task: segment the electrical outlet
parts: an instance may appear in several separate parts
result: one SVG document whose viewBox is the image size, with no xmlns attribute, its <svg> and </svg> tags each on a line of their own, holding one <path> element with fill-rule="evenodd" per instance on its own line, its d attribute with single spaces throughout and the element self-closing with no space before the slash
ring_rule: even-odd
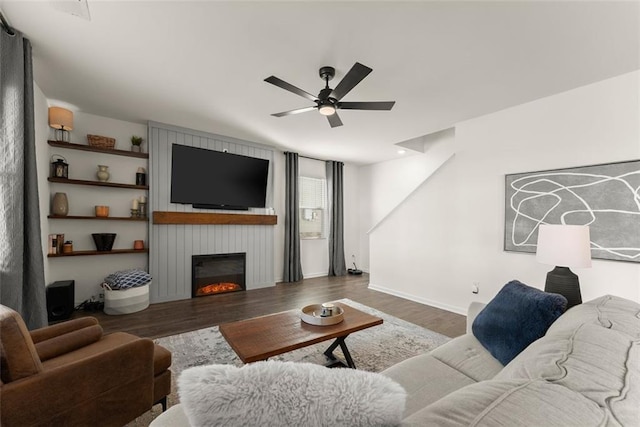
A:
<svg viewBox="0 0 640 427">
<path fill-rule="evenodd" d="M 473 282 L 472 289 L 472 293 L 474 294 L 478 294 L 479 292 L 479 287 L 480 283 L 478 282 Z"/>
</svg>

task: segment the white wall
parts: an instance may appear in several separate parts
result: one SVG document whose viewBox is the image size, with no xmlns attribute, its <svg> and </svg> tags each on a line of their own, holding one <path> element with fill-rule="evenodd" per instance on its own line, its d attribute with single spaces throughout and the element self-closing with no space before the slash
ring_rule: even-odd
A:
<svg viewBox="0 0 640 427">
<path fill-rule="evenodd" d="M 504 174 L 640 159 L 639 102 L 640 72 L 634 72 L 461 123 L 456 126 L 456 156 L 437 172 L 370 234 L 371 287 L 464 314 L 471 300 L 489 301 L 508 280 L 515 279 L 542 289 L 549 266 L 538 264 L 533 254 L 503 252 L 504 202 Z M 604 294 L 613 294 L 640 302 L 640 264 L 593 259 L 592 269 L 576 269 L 580 278 L 583 300 L 589 300 Z M 477 296 L 470 292 L 473 282 L 480 282 L 480 292 Z M 373 170 L 369 180 L 382 178 Z"/>
</svg>

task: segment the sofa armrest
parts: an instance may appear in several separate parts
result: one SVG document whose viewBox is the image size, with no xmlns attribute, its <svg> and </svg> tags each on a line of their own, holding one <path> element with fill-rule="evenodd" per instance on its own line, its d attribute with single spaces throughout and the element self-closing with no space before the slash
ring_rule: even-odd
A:
<svg viewBox="0 0 640 427">
<path fill-rule="evenodd" d="M 150 339 L 142 338 L 118 346 L 100 353 L 9 383 L 3 384 L 0 388 L 0 400 L 2 404 L 2 410 L 0 414 L 0 424 L 6 427 L 28 425 L 89 425 L 102 422 L 106 425 L 122 425 L 151 408 L 153 397 L 153 360 L 154 344 Z"/>
<path fill-rule="evenodd" d="M 470 305 L 468 309 L 467 315 L 466 326 L 466 333 L 472 333 L 472 326 L 476 316 L 483 310 L 487 303 L 483 303 L 474 301 Z"/>
<path fill-rule="evenodd" d="M 77 330 L 94 325 L 98 325 L 97 319 L 93 317 L 81 317 L 83 318 L 74 319 L 53 325 L 37 329 L 30 331 L 31 336 L 34 344 Z"/>
</svg>

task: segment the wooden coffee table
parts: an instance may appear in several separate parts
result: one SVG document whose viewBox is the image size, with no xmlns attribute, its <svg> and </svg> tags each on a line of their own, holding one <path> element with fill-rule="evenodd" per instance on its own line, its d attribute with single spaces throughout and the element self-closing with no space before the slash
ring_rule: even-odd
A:
<svg viewBox="0 0 640 427">
<path fill-rule="evenodd" d="M 332 353 L 339 345 L 343 353 L 347 367 L 356 368 L 345 342 L 346 337 L 351 333 L 374 326 L 382 324 L 384 319 L 362 312 L 342 303 L 334 303 L 344 309 L 344 320 L 338 324 L 326 326 L 319 326 L 307 324 L 300 319 L 300 309 L 296 309 L 246 320 L 228 323 L 220 325 L 219 329 L 221 333 L 235 352 L 244 363 L 248 363 L 267 359 L 274 356 L 331 339 L 335 340 L 324 353 L 332 362 L 332 366 L 340 363 Z"/>
</svg>

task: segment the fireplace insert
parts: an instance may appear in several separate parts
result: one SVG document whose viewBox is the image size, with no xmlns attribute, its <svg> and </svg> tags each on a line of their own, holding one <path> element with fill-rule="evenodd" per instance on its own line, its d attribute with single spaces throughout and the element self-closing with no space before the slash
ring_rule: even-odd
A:
<svg viewBox="0 0 640 427">
<path fill-rule="evenodd" d="M 246 289 L 245 279 L 246 273 L 246 253 L 231 253 L 229 254 L 219 254 L 197 255 L 192 256 L 192 297 L 198 297 L 230 292 L 243 291 Z"/>
</svg>

